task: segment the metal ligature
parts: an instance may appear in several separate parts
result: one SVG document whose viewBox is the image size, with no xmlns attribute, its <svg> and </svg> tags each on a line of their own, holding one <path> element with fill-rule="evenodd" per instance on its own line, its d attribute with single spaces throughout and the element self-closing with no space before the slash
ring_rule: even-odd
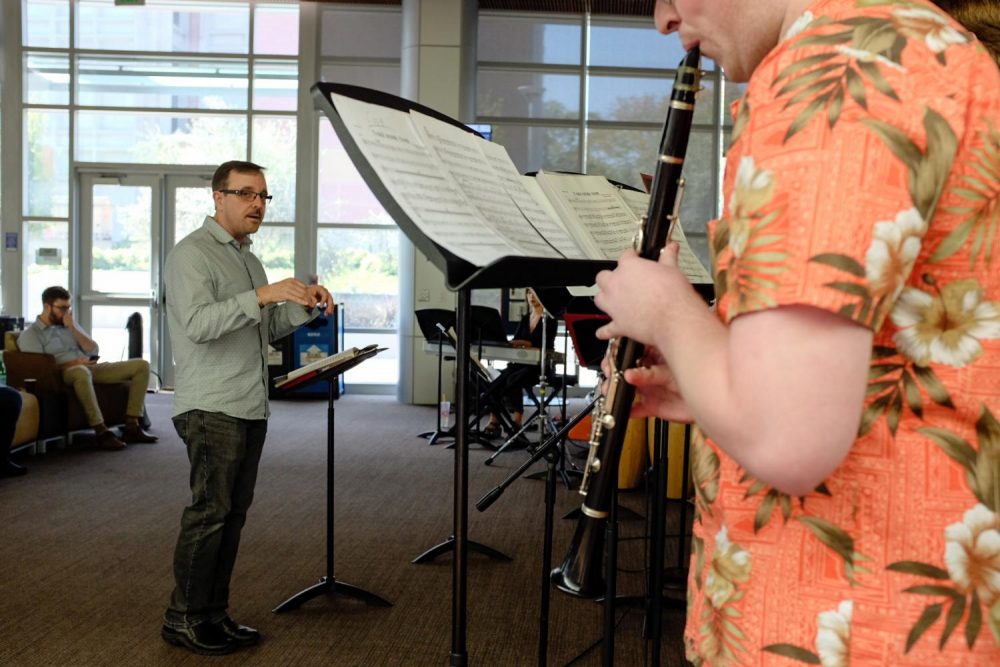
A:
<svg viewBox="0 0 1000 667">
<path fill-rule="evenodd" d="M 559 590 L 580 597 L 595 597 L 604 591 L 602 560 L 605 529 L 618 477 L 618 466 L 635 391 L 624 379 L 624 370 L 632 367 L 643 357 L 644 345 L 625 338 L 610 341 L 605 359 L 610 370 L 605 395 L 596 402 L 592 420 L 589 452 L 579 492 L 586 496 L 581 508 L 582 514 L 567 555 L 561 566 L 552 571 L 551 580 Z M 696 47 L 688 52 L 678 67 L 660 145 L 659 156 L 650 190 L 651 195 L 647 214 L 640 221 L 640 227 L 633 242 L 641 257 L 655 261 L 669 240 L 673 225 L 677 223 L 684 181 L 681 175 L 694 113 L 695 98 L 700 86 L 700 52 Z"/>
</svg>

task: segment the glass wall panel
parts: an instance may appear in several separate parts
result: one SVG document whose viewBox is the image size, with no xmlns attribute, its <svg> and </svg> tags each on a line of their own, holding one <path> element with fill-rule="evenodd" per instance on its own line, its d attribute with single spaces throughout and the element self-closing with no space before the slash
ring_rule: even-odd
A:
<svg viewBox="0 0 1000 667">
<path fill-rule="evenodd" d="M 249 45 L 249 8 L 247 4 L 198 0 L 146 0 L 145 5 L 138 7 L 119 7 L 105 0 L 79 0 L 77 12 L 77 47 L 87 49 L 103 49 L 176 52 L 247 53 Z"/>
<path fill-rule="evenodd" d="M 70 3 L 65 0 L 27 0 L 23 5 L 22 23 L 23 41 L 24 46 L 59 48 L 67 48 L 69 44 L 70 23 L 69 18 Z"/>
<path fill-rule="evenodd" d="M 320 227 L 318 231 L 317 268 L 320 283 L 328 288 L 337 302 L 345 304 L 345 328 L 395 329 L 398 325 L 399 272 L 398 268 L 399 232 L 396 228 L 378 229 L 356 229 L 340 227 Z"/>
<path fill-rule="evenodd" d="M 299 22 L 299 15 L 298 6 L 294 4 L 274 4 L 272 5 L 257 5 L 255 9 L 253 52 L 259 54 L 292 55 L 298 55 Z"/>
<path fill-rule="evenodd" d="M 175 115 L 159 113 L 79 111 L 77 115 L 77 160 L 101 162 L 139 162 L 169 164 L 202 164 L 207 161 L 220 162 L 230 159 L 246 159 L 246 116 Z"/>
<path fill-rule="evenodd" d="M 294 237 L 295 231 L 293 226 L 269 224 L 265 216 L 265 221 L 253 238 L 252 251 L 261 261 L 265 269 L 269 284 L 294 276 Z"/>
<path fill-rule="evenodd" d="M 90 259 L 92 288 L 98 292 L 148 294 L 152 283 L 150 270 L 152 249 L 151 242 L 152 188 L 146 185 L 132 186 L 113 184 L 94 184 L 92 191 L 92 255 Z"/>
<path fill-rule="evenodd" d="M 552 74 L 524 71 L 501 71 L 480 69 L 478 73 L 476 114 L 480 117 L 486 116 L 493 117 L 555 118 L 561 119 L 578 118 L 580 114 L 580 78 L 578 74 Z"/>
<path fill-rule="evenodd" d="M 253 109 L 260 110 L 293 111 L 297 110 L 298 96 L 298 64 L 294 61 L 270 61 L 258 59 L 254 61 L 253 88 Z"/>
<path fill-rule="evenodd" d="M 506 148 L 514 163 L 522 173 L 542 169 L 559 170 L 577 172 L 581 170 L 579 155 L 579 130 L 575 128 L 561 128 L 514 125 L 506 125 L 493 123 L 493 140 Z"/>
<path fill-rule="evenodd" d="M 593 128 L 588 131 L 586 170 L 587 174 L 602 175 L 611 180 L 643 189 L 640 173 L 653 174 L 655 169 L 661 130 L 640 131 L 636 130 Z"/>
<path fill-rule="evenodd" d="M 49 286 L 58 285 L 69 286 L 69 226 L 67 221 L 33 221 L 29 220 L 24 222 L 22 310 L 26 320 L 33 319 L 42 311 L 41 298 L 42 292 Z"/>
<path fill-rule="evenodd" d="M 273 117 L 263 117 L 255 114 L 253 121 L 253 134 L 252 161 L 266 168 L 265 176 L 267 181 L 268 191 L 274 197 L 267 209 L 267 219 L 273 221 L 293 222 L 295 213 L 296 121 L 295 116 Z"/>
<path fill-rule="evenodd" d="M 590 65 L 596 67 L 604 66 L 630 68 L 675 68 L 685 55 L 685 51 L 679 39 L 674 36 L 665 36 L 657 32 L 650 17 L 647 25 L 595 19 L 591 24 L 590 43 Z"/>
<path fill-rule="evenodd" d="M 206 215 L 212 215 L 214 207 L 209 187 L 179 187 L 175 189 L 174 208 L 174 238 L 176 243 L 189 234 L 202 226 Z"/>
<path fill-rule="evenodd" d="M 92 310 L 92 325 L 90 334 L 100 347 L 101 362 L 128 360 L 129 356 L 129 330 L 125 328 L 129 318 L 133 313 L 138 312 L 142 319 L 143 328 L 142 343 L 143 348 L 142 353 L 143 358 L 150 359 L 150 310 L 148 306 L 140 306 L 134 305 L 120 306 L 93 305 Z"/>
<path fill-rule="evenodd" d="M 335 7 L 323 12 L 321 19 L 321 57 L 340 57 L 353 59 L 378 58 L 386 58 L 398 60 L 401 56 L 402 44 L 402 19 L 399 9 L 385 10 Z"/>
<path fill-rule="evenodd" d="M 481 14 L 478 26 L 478 57 L 479 61 L 494 62 L 527 63 L 577 65 L 581 63 L 581 27 L 579 19 L 561 19 L 550 17 L 540 17 L 509 15 L 489 15 Z"/>
<path fill-rule="evenodd" d="M 654 122 L 662 125 L 665 120 L 674 78 L 665 74 L 662 78 L 628 76 L 594 75 L 590 78 L 590 105 L 588 113 L 588 120 L 607 120 L 631 122 Z M 714 97 L 714 80 L 703 78 L 695 109 L 694 123 L 710 124 L 713 119 Z"/>
<path fill-rule="evenodd" d="M 372 344 L 387 348 L 374 357 L 367 360 L 344 374 L 345 384 L 384 384 L 393 385 L 398 383 L 399 369 L 399 338 L 395 332 L 378 334 L 366 332 L 353 333 L 345 331 L 344 340 L 344 348 L 355 347 L 361 347 Z M 350 316 L 349 307 L 345 306 L 345 315 Z"/>
<path fill-rule="evenodd" d="M 26 53 L 24 57 L 24 84 L 25 90 L 24 99 L 27 104 L 55 104 L 64 105 L 69 104 L 69 59 L 66 55 L 52 54 Z"/>
<path fill-rule="evenodd" d="M 69 115 L 67 110 L 27 109 L 24 113 L 24 178 L 26 191 L 25 214 L 30 216 L 49 217 L 68 217 L 69 151 Z"/>
<path fill-rule="evenodd" d="M 332 63 L 323 65 L 321 69 L 321 77 L 323 81 L 363 86 L 396 95 L 401 92 L 401 80 L 399 62 L 394 62 L 383 64 L 349 65 Z"/>
<path fill-rule="evenodd" d="M 370 190 L 343 148 L 331 124 L 326 118 L 322 117 L 319 122 L 320 150 L 318 169 L 318 218 L 321 223 L 330 223 L 395 224 L 382 207 Z"/>
<path fill-rule="evenodd" d="M 222 109 L 247 109 L 248 68 L 245 60 L 204 60 L 131 56 L 125 57 L 78 57 L 77 103 L 84 106 L 108 106 L 149 108 Z"/>
</svg>

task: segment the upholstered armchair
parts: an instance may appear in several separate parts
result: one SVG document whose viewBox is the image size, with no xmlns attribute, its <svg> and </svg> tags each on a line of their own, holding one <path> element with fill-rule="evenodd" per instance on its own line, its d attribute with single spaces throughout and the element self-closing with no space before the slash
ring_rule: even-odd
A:
<svg viewBox="0 0 1000 667">
<path fill-rule="evenodd" d="M 35 379 L 32 391 L 38 399 L 40 416 L 38 438 L 42 440 L 62 436 L 67 438 L 71 432 L 89 428 L 83 408 L 70 389 L 62 382 L 61 373 L 52 355 L 19 351 L 17 347 L 18 332 L 8 332 L 4 336 L 4 361 L 7 371 L 7 385 L 19 388 L 25 388 L 29 379 Z M 95 392 L 106 423 L 109 427 L 124 423 L 129 387 L 127 382 L 95 385 Z"/>
</svg>

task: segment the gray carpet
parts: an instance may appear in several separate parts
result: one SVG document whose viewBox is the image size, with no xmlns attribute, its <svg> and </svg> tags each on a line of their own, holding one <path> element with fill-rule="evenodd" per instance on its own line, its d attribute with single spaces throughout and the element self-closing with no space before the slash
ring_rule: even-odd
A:
<svg viewBox="0 0 1000 667">
<path fill-rule="evenodd" d="M 259 646 L 220 658 L 202 658 L 166 644 L 159 638 L 160 619 L 172 585 L 171 560 L 180 514 L 189 497 L 186 454 L 170 423 L 171 394 L 149 395 L 148 407 L 159 442 L 114 452 L 90 451 L 82 438 L 69 447 L 19 459 L 31 469 L 26 477 L 0 480 L 0 665 L 194 665 L 203 663 L 261 665 L 447 665 L 451 648 L 451 557 L 447 554 L 424 566 L 409 561 L 451 534 L 453 452 L 415 436 L 435 424 L 433 408 L 401 405 L 389 397 L 345 395 L 336 405 L 336 578 L 387 598 L 395 606 L 378 609 L 343 596 L 318 598 L 289 613 L 273 614 L 270 609 L 325 574 L 326 401 L 275 401 L 254 505 L 249 515 L 233 583 L 231 615 L 261 630 L 265 637 Z M 470 508 L 470 538 L 513 556 L 513 562 L 496 562 L 473 552 L 469 556 L 468 651 L 470 665 L 537 665 L 543 518 L 543 482 L 518 479 L 484 514 Z M 553 592 L 549 629 L 549 665 L 565 665 L 601 636 L 601 605 Z M 643 586 L 643 521 L 622 522 L 619 592 L 639 593 Z M 647 665 L 641 610 L 622 606 L 616 636 L 616 665 Z M 492 468 L 481 465 L 488 452 L 475 448 L 470 454 L 470 494 L 472 502 L 497 484 L 526 457 L 524 452 L 503 453 Z M 553 559 L 561 562 L 576 523 L 559 518 L 579 505 L 581 496 L 559 485 Z M 663 665 L 682 665 L 682 611 L 666 612 L 663 627 Z M 623 494 L 622 504 L 645 513 L 640 492 Z M 601 665 L 599 648 L 573 664 Z M 668 565 L 676 560 L 668 539 Z"/>
</svg>

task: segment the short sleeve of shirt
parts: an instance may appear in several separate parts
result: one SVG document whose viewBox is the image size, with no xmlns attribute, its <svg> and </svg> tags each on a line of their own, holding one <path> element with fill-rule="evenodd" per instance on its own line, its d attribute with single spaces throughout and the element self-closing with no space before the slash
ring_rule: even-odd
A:
<svg viewBox="0 0 1000 667">
<path fill-rule="evenodd" d="M 932 109 L 920 73 L 881 65 L 877 79 L 866 77 L 874 68 L 855 54 L 829 45 L 803 46 L 793 39 L 776 49 L 756 71 L 738 110 L 734 142 L 728 154 L 723 217 L 710 226 L 720 314 L 728 321 L 742 313 L 788 305 L 810 305 L 842 315 L 877 331 L 909 278 L 921 250 L 933 197 L 926 190 L 939 184 L 914 182 L 912 168 L 931 139 L 927 123 L 949 124 L 942 111 Z M 945 155 L 939 160 L 950 168 L 950 159 Z"/>
</svg>

